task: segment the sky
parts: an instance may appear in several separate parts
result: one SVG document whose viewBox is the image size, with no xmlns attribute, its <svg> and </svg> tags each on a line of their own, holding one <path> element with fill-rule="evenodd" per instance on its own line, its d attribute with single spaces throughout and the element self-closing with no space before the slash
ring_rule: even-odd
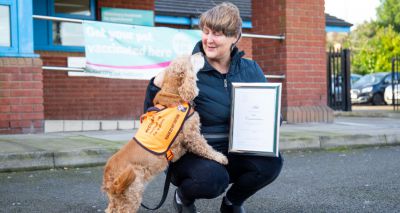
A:
<svg viewBox="0 0 400 213">
<path fill-rule="evenodd" d="M 361 24 L 365 21 L 376 20 L 376 9 L 380 4 L 380 0 L 325 0 L 325 12 L 331 15 L 344 20 L 355 25 L 351 29 L 353 30 L 357 25 Z"/>
</svg>

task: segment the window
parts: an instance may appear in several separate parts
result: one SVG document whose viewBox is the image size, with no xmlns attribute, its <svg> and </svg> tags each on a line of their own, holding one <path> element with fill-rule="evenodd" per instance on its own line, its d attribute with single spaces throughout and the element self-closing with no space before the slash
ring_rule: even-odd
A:
<svg viewBox="0 0 400 213">
<path fill-rule="evenodd" d="M 64 22 L 53 22 L 52 29 L 52 41 L 54 45 L 73 46 L 84 46 L 83 35 L 82 27 L 81 24 L 76 23 Z"/>
<path fill-rule="evenodd" d="M 53 22 L 52 28 L 53 34 L 52 38 L 53 44 L 57 45 L 70 46 L 84 46 L 82 26 L 78 23 L 64 22 Z M 72 18 L 83 19 L 89 19 L 92 17 L 92 13 L 90 5 L 90 0 L 54 0 L 54 12 L 55 16 L 59 16 Z"/>
<path fill-rule="evenodd" d="M 0 56 L 10 56 L 18 53 L 18 48 L 17 27 L 17 18 L 16 1 L 8 0 L 0 0 Z"/>
<path fill-rule="evenodd" d="M 387 77 L 385 78 L 384 83 L 385 84 L 392 84 L 392 73 L 389 73 Z M 394 83 L 396 84 L 398 82 L 400 75 L 399 77 L 399 73 L 395 72 L 397 73 L 394 73 L 394 81 L 395 79 Z"/>
<path fill-rule="evenodd" d="M 32 14 L 32 1 L 5 0 L 0 0 L 0 57 L 39 57 L 33 53 L 33 47 Z"/>
<path fill-rule="evenodd" d="M 10 47 L 11 45 L 11 35 L 10 28 L 11 30 L 10 15 L 10 6 L 6 5 L 0 5 L 0 46 Z"/>
<path fill-rule="evenodd" d="M 91 16 L 92 11 L 90 9 L 90 0 L 55 0 L 54 3 L 54 9 L 56 14 L 65 14 L 74 15 Z"/>
<path fill-rule="evenodd" d="M 82 26 L 80 23 L 75 23 L 60 21 L 54 21 L 34 20 L 35 50 L 77 51 L 84 51 L 84 44 Z M 52 0 L 46 1 L 38 0 L 34 0 L 34 6 L 33 10 L 35 15 L 43 15 L 57 17 L 87 20 L 95 20 L 95 0 Z"/>
</svg>

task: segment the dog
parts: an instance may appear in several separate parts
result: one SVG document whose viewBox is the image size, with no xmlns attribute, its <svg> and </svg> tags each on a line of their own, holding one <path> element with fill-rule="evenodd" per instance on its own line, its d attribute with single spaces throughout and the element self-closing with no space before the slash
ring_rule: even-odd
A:
<svg viewBox="0 0 400 213">
<path fill-rule="evenodd" d="M 177 107 L 181 110 L 190 110 L 192 114 L 186 120 L 172 143 L 169 147 L 169 152 L 173 153 L 172 162 L 176 161 L 188 151 L 203 157 L 220 163 L 225 165 L 229 162 L 226 156 L 212 148 L 207 142 L 200 132 L 200 119 L 199 114 L 192 109 L 185 108 L 182 104 L 192 102 L 198 94 L 198 89 L 196 85 L 197 77 L 197 73 L 204 65 L 204 57 L 200 54 L 196 54 L 191 56 L 182 56 L 175 59 L 171 63 L 165 70 L 165 76 L 161 89 L 157 94 L 153 101 L 154 105 L 161 105 L 167 107 Z M 167 157 L 163 154 L 156 154 L 148 150 L 138 141 L 138 132 L 134 137 L 108 160 L 104 169 L 102 189 L 108 194 L 109 204 L 105 212 L 112 213 L 137 212 L 141 204 L 143 192 L 147 183 L 158 174 L 165 170 L 168 165 Z"/>
</svg>

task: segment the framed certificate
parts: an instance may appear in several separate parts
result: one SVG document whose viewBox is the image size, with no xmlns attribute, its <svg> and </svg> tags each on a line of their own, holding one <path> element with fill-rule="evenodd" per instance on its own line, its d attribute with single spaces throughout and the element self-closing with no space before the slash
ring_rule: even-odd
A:
<svg viewBox="0 0 400 213">
<path fill-rule="evenodd" d="M 234 153 L 251 155 L 274 156 L 279 156 L 279 135 L 280 121 L 281 93 L 282 87 L 281 83 L 232 83 L 232 98 L 231 121 L 231 125 L 229 139 L 229 152 Z"/>
</svg>

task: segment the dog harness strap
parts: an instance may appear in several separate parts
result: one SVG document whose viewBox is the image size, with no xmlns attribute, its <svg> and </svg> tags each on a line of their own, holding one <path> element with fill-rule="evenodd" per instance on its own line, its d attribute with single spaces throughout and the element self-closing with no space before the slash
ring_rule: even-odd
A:
<svg viewBox="0 0 400 213">
<path fill-rule="evenodd" d="M 174 155 L 172 151 L 171 150 L 170 148 L 166 153 L 166 157 L 168 161 L 171 161 L 173 159 Z"/>
<path fill-rule="evenodd" d="M 163 193 L 162 197 L 159 203 L 156 207 L 152 208 L 151 208 L 147 206 L 142 203 L 141 202 L 141 206 L 145 208 L 145 209 L 152 210 L 156 210 L 160 208 L 163 204 L 165 201 L 168 194 L 171 178 L 171 172 L 172 174 L 170 167 L 170 162 L 166 172 L 166 176 L 164 184 Z"/>
<path fill-rule="evenodd" d="M 167 107 L 160 105 L 155 105 L 155 106 L 148 108 L 146 113 L 142 115 L 141 115 L 140 119 L 140 123 L 142 123 L 146 118 L 147 120 L 147 118 L 152 116 L 158 112 L 159 112 L 165 109 Z"/>
<path fill-rule="evenodd" d="M 177 106 L 167 108 L 160 105 L 154 106 L 160 109 L 159 111 L 155 110 L 148 112 L 141 117 L 141 125 L 136 134 L 134 138 L 136 142 L 150 152 L 158 155 L 165 154 L 172 144 L 175 139 L 182 128 L 185 120 L 193 113 L 193 111 L 188 103 L 183 103 Z"/>
</svg>

